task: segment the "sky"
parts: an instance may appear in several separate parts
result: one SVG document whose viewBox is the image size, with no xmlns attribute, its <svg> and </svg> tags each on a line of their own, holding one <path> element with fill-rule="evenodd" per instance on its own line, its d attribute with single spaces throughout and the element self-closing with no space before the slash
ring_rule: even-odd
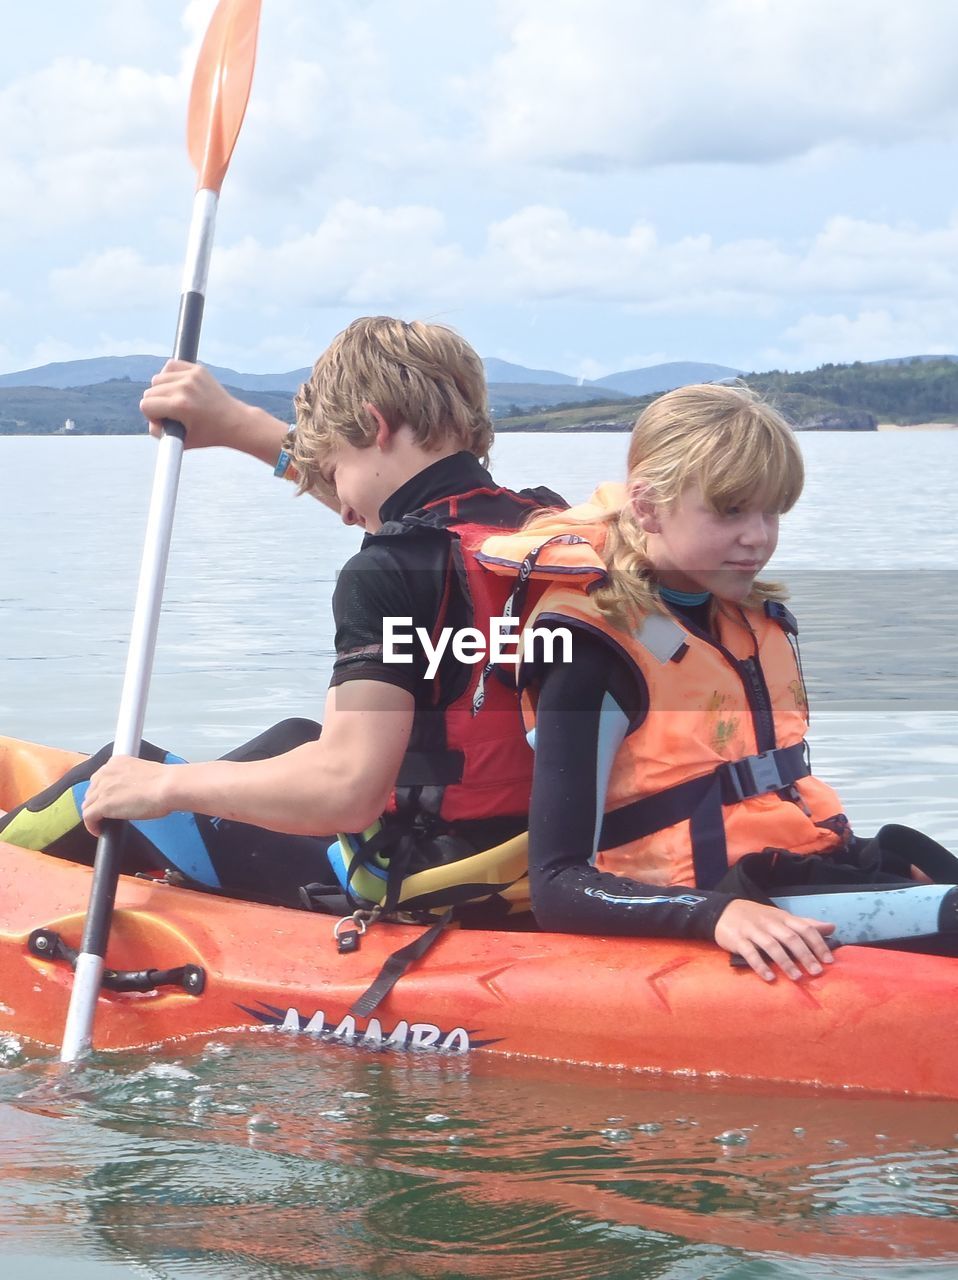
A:
<svg viewBox="0 0 958 1280">
<path fill-rule="evenodd" d="M 958 350 L 958 4 L 947 0 L 409 0 L 263 0 L 259 57 L 248 114 L 222 192 L 200 358 L 246 372 L 276 372 L 310 364 L 334 334 L 358 314 L 385 313 L 452 324 L 485 355 L 587 378 L 670 360 L 708 360 L 748 371 Z M 185 143 L 185 117 L 193 64 L 214 0 L 47 0 L 33 5 L 7 4 L 0 63 L 0 373 L 58 360 L 170 350 L 194 181 Z"/>
</svg>

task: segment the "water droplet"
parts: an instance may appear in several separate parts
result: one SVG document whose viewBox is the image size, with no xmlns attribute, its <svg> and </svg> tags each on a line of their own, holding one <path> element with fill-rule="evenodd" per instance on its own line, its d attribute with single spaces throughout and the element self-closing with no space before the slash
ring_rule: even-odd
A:
<svg viewBox="0 0 958 1280">
<path fill-rule="evenodd" d="M 144 1074 L 152 1077 L 170 1080 L 192 1080 L 197 1078 L 195 1073 L 175 1063 L 154 1063 L 146 1068 Z"/>
<path fill-rule="evenodd" d="M 16 1064 L 23 1055 L 23 1043 L 13 1035 L 5 1034 L 0 1037 L 0 1066 L 10 1066 Z"/>
<path fill-rule="evenodd" d="M 362 1099 L 370 1097 L 369 1093 L 358 1091 L 344 1091 L 341 1096 L 345 1099 Z"/>
<path fill-rule="evenodd" d="M 440 1113 L 430 1113 L 425 1116 L 425 1122 L 431 1124 L 442 1124 L 448 1121 L 450 1119 L 447 1115 Z"/>
<path fill-rule="evenodd" d="M 260 1114 L 254 1114 L 247 1120 L 247 1130 L 254 1132 L 272 1132 L 279 1129 L 279 1124 L 266 1115 Z"/>
<path fill-rule="evenodd" d="M 647 1133 L 659 1133 L 663 1131 L 663 1124 L 656 1122 L 647 1122 L 635 1126 L 637 1131 Z"/>
<path fill-rule="evenodd" d="M 628 1129 L 622 1128 L 601 1129 L 601 1135 L 610 1141 L 619 1143 L 624 1142 L 631 1141 L 632 1135 Z"/>
<path fill-rule="evenodd" d="M 716 1136 L 713 1141 L 724 1146 L 741 1146 L 747 1144 L 749 1139 L 747 1133 L 740 1129 L 729 1129 Z"/>
<path fill-rule="evenodd" d="M 797 1126 L 793 1130 L 793 1134 L 798 1137 L 804 1137 L 806 1133 L 805 1127 Z"/>
</svg>

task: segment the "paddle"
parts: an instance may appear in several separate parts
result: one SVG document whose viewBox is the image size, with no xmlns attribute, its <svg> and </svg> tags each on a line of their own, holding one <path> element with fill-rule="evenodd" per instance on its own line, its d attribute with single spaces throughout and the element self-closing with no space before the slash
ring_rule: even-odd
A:
<svg viewBox="0 0 958 1280">
<path fill-rule="evenodd" d="M 220 0 L 205 36 L 194 75 L 189 106 L 187 136 L 189 154 L 198 176 L 187 246 L 183 285 L 173 353 L 174 358 L 196 362 L 218 197 L 242 123 L 252 81 L 261 0 Z M 185 430 L 181 423 L 166 420 L 159 443 L 124 680 L 113 748 L 115 754 L 139 754 L 170 543 Z M 114 906 L 126 823 L 110 820 L 98 841 L 89 903 L 63 1038 L 61 1061 L 72 1062 L 88 1053 Z"/>
</svg>

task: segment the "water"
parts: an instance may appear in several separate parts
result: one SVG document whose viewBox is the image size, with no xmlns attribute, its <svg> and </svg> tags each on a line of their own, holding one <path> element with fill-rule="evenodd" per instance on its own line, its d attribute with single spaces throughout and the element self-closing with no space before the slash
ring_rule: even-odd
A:
<svg viewBox="0 0 958 1280">
<path fill-rule="evenodd" d="M 148 1056 L 101 1058 L 68 1077 L 12 1039 L 0 1046 L 0 1254 L 11 1277 L 66 1263 L 74 1280 L 131 1275 L 167 1277 L 661 1277 L 665 1280 L 914 1280 L 958 1275 L 958 1106 L 641 1081 L 612 1073 L 411 1054 L 376 1054 L 262 1033 Z M 815 769 L 838 787 L 856 827 L 866 833 L 887 820 L 910 821 L 958 848 L 958 714 L 952 570 L 958 546 L 951 501 L 958 475 L 958 433 L 805 436 L 810 482 L 800 508 L 786 519 L 774 569 L 793 586 L 813 707 Z M 187 455 L 147 725 L 150 738 L 196 759 L 216 755 L 289 713 L 320 717 L 333 646 L 327 603 L 337 569 L 359 538 L 248 460 L 213 451 Z M 87 751 L 112 737 L 153 458 L 148 439 L 0 438 L 0 730 Z M 577 499 L 622 468 L 625 436 L 504 438 L 497 446 L 499 475 L 513 484 L 544 482 Z"/>
</svg>

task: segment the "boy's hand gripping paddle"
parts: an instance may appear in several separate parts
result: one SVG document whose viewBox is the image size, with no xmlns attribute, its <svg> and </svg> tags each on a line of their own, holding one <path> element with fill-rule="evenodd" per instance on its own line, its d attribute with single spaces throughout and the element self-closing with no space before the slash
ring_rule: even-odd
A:
<svg viewBox="0 0 958 1280">
<path fill-rule="evenodd" d="M 243 120 L 252 82 L 261 0 L 220 0 L 205 36 L 194 75 L 189 106 L 187 135 L 189 155 L 197 173 L 197 186 L 187 246 L 182 295 L 173 352 L 174 358 L 196 362 L 218 197 Z M 114 753 L 137 756 L 140 748 L 170 542 L 185 431 L 181 423 L 166 420 L 158 448 L 125 675 L 115 735 Z M 89 903 L 62 1044 L 61 1062 L 73 1062 L 90 1051 L 96 1003 L 101 983 L 119 873 L 125 822 L 109 819 L 98 842 Z"/>
</svg>

